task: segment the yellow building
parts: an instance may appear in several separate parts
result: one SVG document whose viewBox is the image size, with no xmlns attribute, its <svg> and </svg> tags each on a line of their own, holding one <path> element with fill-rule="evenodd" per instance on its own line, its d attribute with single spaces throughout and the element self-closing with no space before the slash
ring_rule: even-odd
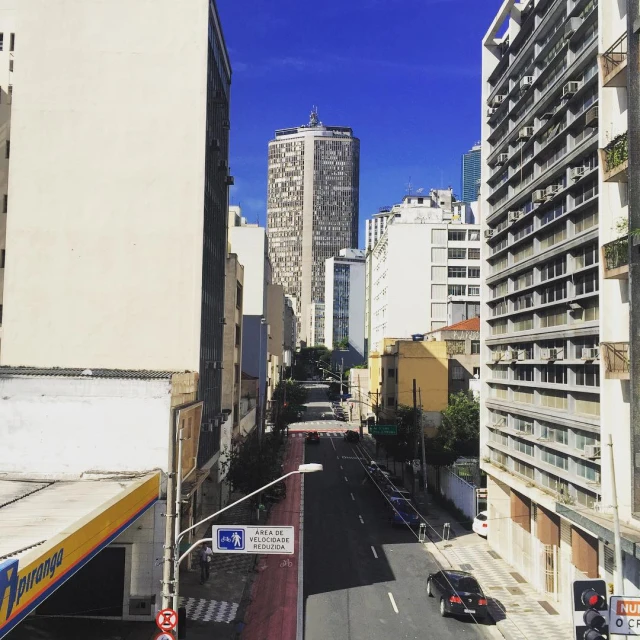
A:
<svg viewBox="0 0 640 640">
<path fill-rule="evenodd" d="M 422 409 L 423 424 L 431 434 L 441 424 L 441 413 L 448 405 L 448 359 L 445 341 L 417 341 L 388 338 L 383 341 L 382 353 L 371 352 L 369 360 L 371 403 L 374 407 L 379 403 L 380 419 L 393 419 L 397 405 L 411 406 L 413 402 L 413 379 L 418 390 L 417 403 Z"/>
</svg>

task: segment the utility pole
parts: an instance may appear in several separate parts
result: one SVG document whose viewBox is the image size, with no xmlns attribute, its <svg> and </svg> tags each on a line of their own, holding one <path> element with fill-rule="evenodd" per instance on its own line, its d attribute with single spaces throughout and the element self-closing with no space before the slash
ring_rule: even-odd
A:
<svg viewBox="0 0 640 640">
<path fill-rule="evenodd" d="M 423 480 L 425 495 L 426 499 L 427 487 L 427 479 L 426 460 L 425 443 L 424 428 L 422 424 L 422 418 L 421 414 L 422 410 L 421 389 L 418 390 L 419 396 L 420 419 L 419 424 L 420 424 L 421 440 L 422 458 L 423 476 Z"/>
<path fill-rule="evenodd" d="M 621 533 L 618 506 L 617 489 L 616 485 L 614 455 L 612 437 L 609 433 L 608 440 L 611 480 L 612 502 L 614 532 L 614 554 L 615 560 L 614 583 L 614 589 L 615 595 L 624 596 L 623 566 L 621 542 Z"/>
<path fill-rule="evenodd" d="M 174 539 L 176 517 L 175 513 L 176 499 L 175 484 L 177 476 L 176 454 L 177 426 L 177 412 L 174 412 L 171 422 L 168 447 L 168 463 L 169 471 L 167 479 L 166 501 L 164 554 L 163 559 L 162 600 L 162 609 L 170 608 L 172 604 L 173 583 L 172 578 L 173 569 L 175 538 Z"/>
</svg>

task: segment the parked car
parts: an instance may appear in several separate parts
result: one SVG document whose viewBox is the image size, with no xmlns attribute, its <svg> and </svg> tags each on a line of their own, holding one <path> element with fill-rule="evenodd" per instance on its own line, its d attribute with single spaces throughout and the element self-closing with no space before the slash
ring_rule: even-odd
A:
<svg viewBox="0 0 640 640">
<path fill-rule="evenodd" d="M 427 596 L 439 598 L 439 608 L 441 616 L 445 617 L 451 614 L 472 616 L 477 620 L 484 619 L 487 615 L 487 599 L 474 576 L 468 572 L 449 570 L 444 570 L 429 575 L 427 582 Z"/>
<path fill-rule="evenodd" d="M 486 538 L 488 534 L 488 511 L 483 511 L 478 513 L 476 517 L 474 518 L 472 528 L 475 533 L 481 536 Z"/>
<path fill-rule="evenodd" d="M 318 432 L 319 431 L 308 431 L 306 437 L 306 443 L 309 444 L 314 444 L 312 443 L 319 444 L 320 442 L 320 436 Z"/>
<path fill-rule="evenodd" d="M 389 485 L 384 490 L 385 494 L 390 498 L 398 498 L 411 499 L 411 493 L 406 489 Z"/>
<path fill-rule="evenodd" d="M 390 507 L 392 511 L 391 518 L 392 523 L 394 526 L 403 525 L 408 525 L 411 527 L 417 527 L 420 523 L 420 517 L 410 500 L 406 498 L 395 497 L 390 499 Z"/>
<path fill-rule="evenodd" d="M 359 442 L 359 433 L 356 431 L 351 430 L 347 430 L 344 434 L 344 440 L 348 442 L 352 442 L 356 443 Z"/>
</svg>

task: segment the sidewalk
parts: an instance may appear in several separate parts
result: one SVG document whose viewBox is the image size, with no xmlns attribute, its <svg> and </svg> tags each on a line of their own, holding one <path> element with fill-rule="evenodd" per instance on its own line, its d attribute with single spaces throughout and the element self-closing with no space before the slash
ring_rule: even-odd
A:
<svg viewBox="0 0 640 640">
<path fill-rule="evenodd" d="M 443 568 L 449 568 L 472 572 L 478 580 L 489 599 L 489 610 L 498 630 L 506 640 L 524 640 L 538 638 L 549 640 L 566 640 L 573 637 L 573 626 L 560 618 L 556 604 L 537 591 L 496 552 L 490 548 L 486 540 L 460 526 L 453 516 L 420 491 L 416 496 L 416 504 L 427 506 L 421 512 L 427 524 L 427 535 L 430 540 L 425 546 Z M 375 458 L 375 445 L 370 437 L 365 436 L 363 444 L 371 456 Z M 442 540 L 444 524 L 450 523 L 450 540 Z M 412 491 L 412 476 L 406 474 L 405 486 Z M 378 456 L 377 461 L 381 463 L 385 462 L 386 456 Z"/>
<path fill-rule="evenodd" d="M 300 474 L 287 478 L 287 497 L 271 509 L 268 521 L 269 525 L 294 526 L 296 531 L 295 538 L 295 552 L 293 556 L 271 555 L 260 556 L 258 563 L 258 575 L 254 582 L 251 592 L 251 600 L 246 613 L 246 626 L 242 634 L 242 640 L 295 640 L 297 628 L 298 590 L 298 560 L 301 556 L 300 542 L 301 490 L 302 484 Z M 303 462 L 304 438 L 289 438 L 287 442 L 287 448 L 284 461 L 284 469 L 285 473 L 295 470 Z"/>
</svg>

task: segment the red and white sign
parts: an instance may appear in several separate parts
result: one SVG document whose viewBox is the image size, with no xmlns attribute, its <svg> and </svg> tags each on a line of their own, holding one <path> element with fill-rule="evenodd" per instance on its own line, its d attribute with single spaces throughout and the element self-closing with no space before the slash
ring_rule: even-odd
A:
<svg viewBox="0 0 640 640">
<path fill-rule="evenodd" d="M 178 621 L 178 614 L 174 610 L 170 609 L 162 609 L 156 616 L 156 623 L 159 629 L 163 631 L 170 631 L 174 629 L 177 625 Z"/>
</svg>

